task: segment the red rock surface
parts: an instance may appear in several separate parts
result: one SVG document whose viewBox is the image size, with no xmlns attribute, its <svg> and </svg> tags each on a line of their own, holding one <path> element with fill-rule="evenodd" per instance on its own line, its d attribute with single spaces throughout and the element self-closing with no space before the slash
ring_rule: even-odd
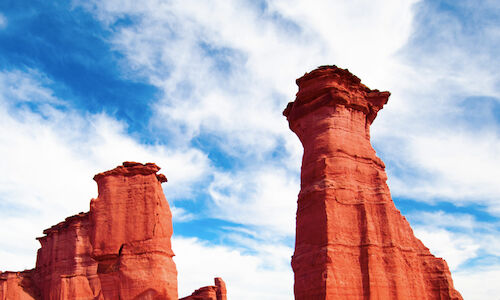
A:
<svg viewBox="0 0 500 300">
<path fill-rule="evenodd" d="M 33 270 L 21 272 L 8 272 L 0 273 L 0 300 L 31 300 L 39 298 L 35 287 L 34 286 L 32 278 Z"/>
<path fill-rule="evenodd" d="M 173 255 L 170 239 L 173 233 L 171 212 L 162 190 L 161 183 L 166 178 L 155 174 L 160 168 L 151 163 L 143 165 L 138 163 L 127 162 L 113 170 L 98 174 L 94 178 L 98 185 L 99 197 L 91 201 L 90 218 L 92 225 L 90 239 L 92 246 L 92 256 L 98 263 L 98 272 L 101 284 L 102 295 L 107 299 L 133 299 L 137 296 L 166 299 L 177 299 L 177 273 L 175 264 L 172 259 Z"/>
<path fill-rule="evenodd" d="M 89 222 L 89 213 L 80 213 L 80 214 L 66 218 L 66 220 L 43 231 L 45 236 L 38 239 L 42 246 L 38 251 L 34 279 L 42 299 L 91 299 L 98 296 L 100 292 L 100 282 L 97 273 L 97 262 L 91 258 L 92 245 L 89 238 L 91 225 Z"/>
<path fill-rule="evenodd" d="M 413 299 L 432 300 L 463 299 L 454 288 L 448 266 L 444 260 L 433 256 L 420 240 L 415 237 L 409 224 L 393 203 L 386 181 L 385 165 L 377 156 L 370 142 L 370 126 L 379 111 L 387 101 L 390 93 L 369 89 L 348 71 L 332 66 L 323 66 L 297 79 L 299 90 L 295 101 L 288 104 L 283 114 L 288 118 L 290 129 L 297 134 L 304 148 L 301 172 L 301 190 L 299 194 L 296 224 L 296 243 L 292 263 L 295 279 L 295 299 L 353 299 Z"/>
<path fill-rule="evenodd" d="M 192 295 L 179 299 L 180 300 L 227 300 L 227 293 L 225 283 L 219 276 L 214 279 L 216 285 L 212 286 L 207 286 L 196 290 Z"/>
<path fill-rule="evenodd" d="M 126 162 L 113 170 L 98 174 L 94 178 L 98 185 L 99 197 L 91 201 L 90 212 L 77 214 L 44 231 L 45 236 L 38 238 L 42 246 L 38 251 L 36 269 L 19 273 L 8 272 L 0 273 L 0 300 L 9 299 L 66 299 L 99 299 L 143 299 L 170 300 L 177 299 L 177 273 L 170 241 L 172 234 L 171 212 L 160 184 L 166 181 L 165 176 L 157 173 L 160 168 L 152 163 L 145 164 Z"/>
</svg>

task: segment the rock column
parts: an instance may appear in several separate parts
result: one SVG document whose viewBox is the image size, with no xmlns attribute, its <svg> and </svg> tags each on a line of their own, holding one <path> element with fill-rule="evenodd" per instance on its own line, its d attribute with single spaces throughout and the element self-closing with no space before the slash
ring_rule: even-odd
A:
<svg viewBox="0 0 500 300">
<path fill-rule="evenodd" d="M 98 174 L 94 178 L 98 185 L 98 198 L 91 201 L 90 217 L 93 228 L 90 238 L 93 249 L 92 256 L 98 263 L 97 273 L 100 279 L 102 294 L 105 299 L 178 299 L 177 290 L 177 273 L 175 264 L 172 258 L 174 254 L 171 248 L 171 237 L 173 232 L 171 211 L 161 188 L 161 182 L 167 181 L 165 176 L 156 173 L 160 168 L 154 164 L 150 163 L 144 165 L 139 163 L 126 162 L 122 165 L 110 171 Z"/>
<path fill-rule="evenodd" d="M 288 118 L 290 129 L 297 134 L 304 148 L 301 172 L 301 190 L 299 194 L 296 224 L 296 243 L 292 263 L 295 279 L 295 299 L 343 299 L 347 300 L 370 299 L 417 299 L 428 300 L 463 299 L 454 288 L 446 262 L 439 258 L 435 258 L 414 234 L 407 221 L 396 208 L 391 198 L 387 184 L 384 164 L 377 156 L 370 142 L 370 126 L 379 111 L 387 101 L 390 93 L 371 90 L 362 84 L 359 79 L 348 71 L 332 66 L 323 66 L 297 79 L 299 90 L 295 101 L 288 104 L 283 114 Z"/>
</svg>

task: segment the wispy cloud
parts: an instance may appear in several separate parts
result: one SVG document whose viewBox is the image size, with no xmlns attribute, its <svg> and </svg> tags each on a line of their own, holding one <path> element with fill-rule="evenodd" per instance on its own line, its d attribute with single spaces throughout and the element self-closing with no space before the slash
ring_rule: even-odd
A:
<svg viewBox="0 0 500 300">
<path fill-rule="evenodd" d="M 270 166 L 254 170 L 247 169 L 242 172 L 230 173 L 216 173 L 209 187 L 209 194 L 213 200 L 214 206 L 211 210 L 211 214 L 215 217 L 221 218 L 249 226 L 257 227 L 261 238 L 294 236 L 295 230 L 295 203 L 299 190 L 299 185 L 296 177 L 288 175 L 285 169 L 274 166 Z"/>
<path fill-rule="evenodd" d="M 488 281 L 495 281 L 499 279 L 500 247 L 500 223 L 481 221 L 471 214 L 457 213 L 449 213 L 442 211 L 429 211 L 425 212 L 414 212 L 408 215 L 417 237 L 421 239 L 433 254 L 445 258 L 452 272 L 455 285 L 465 299 L 480 299 L 491 298 L 500 292 L 500 288 L 497 284 L 488 285 Z"/>
<path fill-rule="evenodd" d="M 480 221 L 474 216 L 470 214 L 458 213 L 449 213 L 442 211 L 419 211 L 409 214 L 408 216 L 414 227 L 415 233 L 434 254 L 445 258 L 453 272 L 460 269 L 474 269 L 481 266 L 483 260 L 488 259 L 500 260 L 500 223 Z M 477 260 L 477 266 L 471 261 Z"/>
<path fill-rule="evenodd" d="M 196 288 L 213 284 L 213 277 L 222 277 L 226 282 L 228 289 L 228 297 L 239 299 L 293 299 L 293 276 L 289 262 L 289 249 L 280 246 L 261 244 L 256 248 L 253 254 L 244 253 L 231 247 L 212 245 L 195 238 L 174 238 L 172 242 L 175 247 L 176 256 L 174 258 L 178 270 L 179 296 L 189 296 Z"/>
<path fill-rule="evenodd" d="M 1 30 L 7 27 L 8 22 L 7 21 L 6 17 L 2 14 L 0 12 L 0 30 Z"/>
</svg>

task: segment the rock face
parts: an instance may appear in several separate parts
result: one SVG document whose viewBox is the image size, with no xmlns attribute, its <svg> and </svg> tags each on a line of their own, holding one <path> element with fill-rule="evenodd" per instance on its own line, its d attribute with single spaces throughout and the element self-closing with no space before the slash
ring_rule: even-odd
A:
<svg viewBox="0 0 500 300">
<path fill-rule="evenodd" d="M 371 90 L 362 84 L 359 79 L 346 70 L 331 66 L 323 66 L 297 79 L 299 90 L 295 101 L 288 104 L 283 114 L 288 118 L 290 129 L 297 134 L 304 148 L 301 172 L 301 190 L 299 194 L 296 224 L 296 243 L 292 263 L 295 279 L 295 299 L 342 299 L 346 300 L 365 299 L 386 299 L 458 300 L 463 298 L 454 288 L 448 266 L 444 260 L 433 256 L 420 240 L 415 237 L 409 224 L 393 203 L 386 181 L 385 165 L 377 156 L 370 142 L 370 126 L 379 111 L 387 101 L 390 93 Z"/>
<path fill-rule="evenodd" d="M 161 188 L 161 182 L 166 181 L 166 177 L 155 174 L 160 169 L 154 164 L 126 163 L 108 172 L 97 174 L 94 178 L 98 185 L 99 197 L 91 201 L 90 210 L 90 220 L 92 224 L 90 239 L 92 246 L 92 256 L 98 264 L 97 270 L 101 284 L 102 295 L 107 299 L 134 299 L 135 297 L 169 299 L 177 299 L 177 273 L 170 241 L 173 232 L 171 211 Z"/>
<path fill-rule="evenodd" d="M 0 273 L 0 300 L 30 300 L 34 299 L 37 295 L 36 290 L 33 283 L 32 276 L 33 271 L 31 269 L 30 271 L 18 272 L 8 272 Z"/>
<path fill-rule="evenodd" d="M 203 287 L 197 290 L 190 296 L 179 299 L 180 300 L 227 300 L 227 296 L 226 287 L 224 282 L 221 278 L 217 277 L 213 280 L 215 281 L 215 286 L 209 286 Z"/>
<path fill-rule="evenodd" d="M 99 296 L 101 289 L 97 268 L 98 264 L 91 256 L 92 248 L 90 241 L 91 225 L 89 221 L 89 213 L 80 213 L 80 214 L 66 218 L 66 220 L 43 231 L 45 235 L 38 239 L 42 247 L 38 250 L 37 261 L 35 270 L 34 281 L 40 293 L 41 299 L 88 299 Z"/>
<path fill-rule="evenodd" d="M 15 273 L 11 272 L 0 273 L 0 300 L 9 299 L 41 299 L 45 300 L 66 299 L 123 299 L 144 299 L 169 300 L 178 299 L 177 290 L 177 273 L 170 241 L 172 234 L 171 212 L 160 184 L 166 181 L 165 176 L 157 173 L 160 168 L 152 163 L 145 164 L 126 162 L 113 170 L 98 174 L 94 178 L 98 185 L 99 197 L 91 201 L 90 211 L 73 216 L 58 224 L 44 231 L 45 236 L 38 238 L 41 244 L 37 257 L 36 269 L 28 271 Z"/>
</svg>

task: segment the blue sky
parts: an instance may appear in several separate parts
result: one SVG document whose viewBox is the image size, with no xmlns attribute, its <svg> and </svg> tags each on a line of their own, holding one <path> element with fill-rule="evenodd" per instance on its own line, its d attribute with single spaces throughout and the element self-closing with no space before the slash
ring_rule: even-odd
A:
<svg viewBox="0 0 500 300">
<path fill-rule="evenodd" d="M 421 0 L 329 1 L 278 0 L 258 1 L 136 1 L 118 0 L 96 1 L 3 1 L 0 5 L 0 146 L 2 176 L 0 183 L 0 270 L 17 270 L 34 267 L 37 245 L 35 238 L 42 230 L 79 211 L 87 211 L 90 199 L 97 196 L 93 175 L 129 160 L 158 163 L 170 181 L 163 187 L 174 214 L 174 248 L 179 275 L 180 296 L 209 283 L 215 275 L 224 277 L 232 299 L 292 299 L 293 275 L 289 263 L 293 250 L 296 206 L 302 149 L 281 113 L 297 91 L 294 79 L 320 65 L 334 64 L 352 71 L 371 88 L 392 91 L 391 99 L 372 126 L 372 144 L 386 164 L 393 200 L 412 225 L 417 236 L 437 255 L 445 258 L 452 269 L 455 285 L 466 299 L 490 299 L 500 293 L 500 170 L 500 84 L 498 50 L 500 46 L 500 5 L 493 1 L 431 1 Z"/>
</svg>

